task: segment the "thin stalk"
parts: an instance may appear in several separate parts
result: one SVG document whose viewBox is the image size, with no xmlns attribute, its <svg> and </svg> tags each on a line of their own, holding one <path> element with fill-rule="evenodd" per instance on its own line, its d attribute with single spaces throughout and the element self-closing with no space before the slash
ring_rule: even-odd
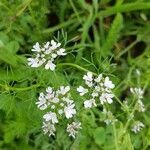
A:
<svg viewBox="0 0 150 150">
<path fill-rule="evenodd" d="M 46 29 L 41 33 L 45 34 L 48 34 L 56 31 L 70 25 L 76 22 L 77 19 L 75 19 L 77 18 L 73 19 L 60 23 L 60 24 L 50 28 Z"/>
<path fill-rule="evenodd" d="M 138 40 L 136 40 L 132 43 L 126 48 L 116 56 L 117 60 L 119 58 L 127 52 L 134 46 L 138 43 Z"/>
<path fill-rule="evenodd" d="M 116 150 L 119 150 L 118 144 L 117 140 L 118 142 L 116 131 L 115 122 L 113 125 L 114 138 L 114 139 Z"/>
<path fill-rule="evenodd" d="M 140 10 L 149 9 L 150 7 L 150 3 L 148 2 L 132 2 L 134 3 L 130 3 L 118 5 L 114 6 L 115 7 L 108 8 L 105 10 L 98 13 L 97 17 L 106 17 L 110 16 L 114 14 L 120 13 L 133 11 Z"/>
<path fill-rule="evenodd" d="M 12 87 L 7 85 L 4 85 L 0 84 L 0 87 L 4 88 L 6 91 L 12 91 L 10 90 L 15 91 L 24 91 L 31 90 L 31 89 L 39 87 L 41 85 L 38 84 L 27 87 L 21 87 L 23 88 L 19 87 L 21 88 L 16 87 Z"/>
<path fill-rule="evenodd" d="M 87 69 L 80 66 L 76 64 L 70 63 L 61 63 L 57 65 L 58 67 L 61 66 L 70 66 L 78 69 L 79 70 L 87 72 L 92 72 L 93 74 L 93 75 L 97 76 L 97 74 Z"/>
</svg>

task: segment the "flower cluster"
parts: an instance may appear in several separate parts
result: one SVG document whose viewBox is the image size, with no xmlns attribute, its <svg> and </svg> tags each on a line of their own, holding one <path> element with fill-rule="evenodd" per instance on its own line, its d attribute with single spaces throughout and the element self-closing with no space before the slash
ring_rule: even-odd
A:
<svg viewBox="0 0 150 150">
<path fill-rule="evenodd" d="M 31 51 L 35 52 L 35 56 L 34 58 L 30 58 L 26 59 L 28 60 L 28 65 L 32 67 L 36 67 L 35 68 L 42 66 L 43 64 L 47 70 L 49 69 L 53 71 L 54 70 L 55 70 L 56 65 L 54 64 L 54 60 L 59 56 L 64 56 L 68 53 L 65 53 L 65 49 L 64 48 L 60 48 L 61 44 L 62 43 L 58 43 L 53 40 L 49 41 L 51 42 L 47 42 L 45 43 L 41 46 L 38 42 L 34 45 L 32 50 Z"/>
<path fill-rule="evenodd" d="M 144 92 L 141 88 L 130 88 L 131 93 L 134 95 L 137 100 L 134 107 L 136 107 L 134 109 L 139 112 L 144 112 L 145 111 L 145 107 L 142 101 Z M 141 129 L 145 127 L 143 123 L 139 121 L 137 121 L 132 125 L 131 130 L 132 131 L 135 133 L 139 132 Z"/>
<path fill-rule="evenodd" d="M 146 126 L 142 123 L 143 122 L 137 121 L 132 125 L 131 131 L 135 132 L 133 133 L 138 133 L 141 129 L 145 127 Z"/>
<path fill-rule="evenodd" d="M 112 113 L 113 112 L 106 110 L 104 107 L 102 114 L 103 112 L 104 118 L 105 119 L 103 119 L 106 124 L 106 125 L 113 124 L 117 121 L 118 121 Z"/>
<path fill-rule="evenodd" d="M 75 138 L 75 136 L 78 132 L 78 129 L 81 129 L 81 123 L 79 122 L 72 122 L 72 123 L 67 125 L 67 131 L 69 134 L 69 136 L 73 136 L 71 137 Z"/>
<path fill-rule="evenodd" d="M 130 88 L 131 93 L 135 96 L 137 97 L 136 110 L 140 112 L 144 112 L 145 111 L 145 107 L 142 101 L 144 92 L 141 88 Z"/>
<path fill-rule="evenodd" d="M 112 90 L 115 86 L 109 78 L 110 77 L 103 77 L 103 75 L 101 74 L 98 75 L 98 77 L 94 77 L 92 73 L 90 72 L 87 73 L 87 74 L 83 76 L 83 78 L 85 82 L 85 86 L 79 86 L 77 89 L 78 93 L 79 91 L 80 96 L 84 96 L 85 95 L 87 99 L 88 100 L 84 101 L 84 107 L 86 108 L 90 108 L 94 106 L 97 106 L 97 104 L 96 100 L 100 101 L 100 102 L 103 106 L 105 102 L 106 103 L 111 104 L 113 101 L 114 93 L 113 95 Z"/>
<path fill-rule="evenodd" d="M 69 119 L 73 117 L 76 113 L 75 105 L 73 100 L 71 99 L 70 88 L 69 86 L 59 86 L 61 87 L 57 90 L 55 90 L 51 87 L 48 87 L 45 92 L 46 93 L 41 92 L 39 96 L 37 103 L 36 101 L 37 107 L 41 110 L 48 110 L 46 114 L 43 116 L 43 120 L 44 119 L 42 128 L 45 134 L 48 134 L 49 136 L 54 135 L 56 130 L 55 125 L 56 124 L 58 123 L 60 118 L 64 115 L 66 119 Z M 77 124 L 75 128 L 74 126 L 74 130 L 72 129 L 69 130 L 67 126 L 67 132 L 69 132 L 69 136 L 75 137 L 75 135 L 80 127 L 80 124 L 78 127 Z M 74 125 L 74 122 L 73 123 Z M 71 126 L 70 127 L 71 129 Z"/>
</svg>

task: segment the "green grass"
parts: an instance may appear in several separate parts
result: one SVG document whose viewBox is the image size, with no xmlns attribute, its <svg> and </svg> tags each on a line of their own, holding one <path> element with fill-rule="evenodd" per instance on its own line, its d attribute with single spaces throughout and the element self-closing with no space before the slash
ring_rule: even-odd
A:
<svg viewBox="0 0 150 150">
<path fill-rule="evenodd" d="M 150 83 L 150 25 L 150 0 L 118 0 L 114 1 L 108 0 L 64 0 L 60 1 L 44 0 L 23 0 L 1 0 L 0 3 L 0 150 L 30 150 L 69 149 L 74 150 L 78 149 L 85 150 L 89 149 L 92 150 L 131 150 L 135 149 L 140 150 L 146 150 L 150 149 L 150 112 L 149 114 L 150 104 L 149 100 L 150 94 Z M 61 127 L 58 127 L 56 136 L 50 138 L 42 133 L 41 126 L 43 113 L 37 109 L 35 103 L 40 92 L 44 91 L 47 86 L 52 86 L 56 88 L 62 85 L 70 85 L 72 89 L 72 94 L 78 109 L 78 117 L 82 123 L 82 129 L 74 140 L 69 138 L 64 130 L 66 122 L 62 122 Z M 82 77 L 87 71 L 91 71 L 95 75 L 102 73 L 109 76 L 116 85 L 114 92 L 115 96 L 113 104 L 106 106 L 118 120 L 115 124 L 107 126 L 103 121 L 102 106 L 87 110 L 83 108 L 84 99 L 79 96 L 75 91 L 78 86 L 83 84 Z M 47 71 L 42 68 L 30 68 L 27 64 L 27 58 L 32 55 L 31 50 L 32 46 L 37 42 L 41 43 L 48 41 L 55 38 L 65 45 L 68 55 L 57 61 L 57 66 L 55 72 Z M 140 87 L 144 89 L 144 95 L 143 102 L 147 111 L 140 113 L 135 111 L 136 102 L 130 93 L 130 87 Z M 146 127 L 135 135 L 130 129 L 134 120 L 128 120 L 131 114 L 135 114 L 135 120 L 139 120 L 143 122 Z M 124 104 L 125 99 L 130 101 L 132 105 L 127 109 Z M 137 68 L 140 72 L 139 76 L 136 72 Z"/>
</svg>

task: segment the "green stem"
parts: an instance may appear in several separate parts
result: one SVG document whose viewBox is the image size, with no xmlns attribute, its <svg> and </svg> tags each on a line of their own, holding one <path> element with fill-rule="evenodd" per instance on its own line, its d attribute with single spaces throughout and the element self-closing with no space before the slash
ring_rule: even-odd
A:
<svg viewBox="0 0 150 150">
<path fill-rule="evenodd" d="M 4 85 L 0 84 L 0 87 L 4 88 L 6 91 L 12 91 L 10 90 L 15 91 L 25 91 L 30 90 L 34 88 L 36 88 L 40 86 L 39 84 L 33 85 L 28 87 L 24 87 L 20 88 L 8 86 L 9 85 Z"/>
<path fill-rule="evenodd" d="M 114 93 L 114 96 L 117 101 L 124 109 L 125 111 L 126 109 L 124 106 L 124 105 L 116 95 Z"/>
<path fill-rule="evenodd" d="M 114 139 L 116 150 L 119 150 L 118 146 L 118 142 L 116 141 L 118 141 L 116 131 L 115 122 L 113 125 L 114 138 Z"/>
<path fill-rule="evenodd" d="M 46 34 L 52 33 L 60 29 L 70 25 L 76 22 L 76 18 L 71 20 L 70 20 L 60 23 L 60 24 L 50 28 L 46 29 L 41 33 Z"/>
<path fill-rule="evenodd" d="M 129 3 L 125 4 L 117 5 L 113 7 L 112 7 L 100 12 L 101 13 L 98 13 L 97 17 L 106 17 L 110 16 L 114 14 L 133 11 L 139 10 L 150 9 L 150 3 L 148 2 L 135 2 L 133 3 Z"/>
<path fill-rule="evenodd" d="M 134 46 L 138 43 L 138 40 L 136 40 L 132 43 L 126 48 L 115 57 L 118 59 L 127 52 Z"/>
<path fill-rule="evenodd" d="M 70 66 L 78 69 L 79 70 L 87 72 L 92 72 L 93 74 L 93 75 L 97 76 L 97 74 L 87 69 L 80 66 L 76 64 L 70 63 L 61 63 L 57 65 L 58 67 L 61 66 Z"/>
</svg>

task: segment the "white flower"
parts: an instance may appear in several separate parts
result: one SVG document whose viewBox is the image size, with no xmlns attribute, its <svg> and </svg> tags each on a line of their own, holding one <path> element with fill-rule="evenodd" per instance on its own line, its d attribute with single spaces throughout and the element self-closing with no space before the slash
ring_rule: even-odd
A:
<svg viewBox="0 0 150 150">
<path fill-rule="evenodd" d="M 132 93 L 138 97 L 138 99 L 142 99 L 143 97 L 144 91 L 140 88 L 130 88 L 131 93 Z"/>
<path fill-rule="evenodd" d="M 46 92 L 49 94 L 51 94 L 53 91 L 52 87 L 48 87 L 47 89 L 46 87 Z"/>
<path fill-rule="evenodd" d="M 104 105 L 102 104 L 107 103 L 111 104 L 113 102 L 112 98 L 114 97 L 114 95 L 110 93 L 102 93 L 102 94 L 99 99 L 100 99 L 101 104 Z"/>
<path fill-rule="evenodd" d="M 49 136 L 53 135 L 54 137 L 55 133 L 54 133 L 56 130 L 54 124 L 53 124 L 50 122 L 43 122 L 43 126 L 42 127 L 44 134 L 48 134 Z"/>
<path fill-rule="evenodd" d="M 100 86 L 95 86 L 95 91 L 100 92 L 101 88 Z"/>
<path fill-rule="evenodd" d="M 68 104 L 68 105 L 73 103 L 74 101 L 70 99 L 67 97 L 63 97 L 62 100 Z"/>
<path fill-rule="evenodd" d="M 55 105 L 53 105 L 52 104 L 51 109 L 55 109 Z"/>
<path fill-rule="evenodd" d="M 58 99 L 60 98 L 54 97 L 52 100 L 53 103 L 59 103 L 60 100 Z"/>
<path fill-rule="evenodd" d="M 90 87 L 94 86 L 93 85 L 92 80 L 93 82 L 93 74 L 91 72 L 87 72 L 87 75 L 84 75 L 83 78 L 85 81 L 86 85 L 88 85 Z"/>
<path fill-rule="evenodd" d="M 77 90 L 80 94 L 80 96 L 81 96 L 85 95 L 88 91 L 88 89 L 83 88 L 85 87 L 79 86 L 77 89 Z"/>
<path fill-rule="evenodd" d="M 98 101 L 98 97 L 100 99 L 100 103 L 103 105 L 104 103 L 108 103 L 110 104 L 114 101 L 111 99 L 115 96 L 114 95 L 111 90 L 111 88 L 112 90 L 115 86 L 109 78 L 110 77 L 106 77 L 104 78 L 102 74 L 99 74 L 98 77 L 94 77 L 92 73 L 91 72 L 87 72 L 87 74 L 83 76 L 84 81 L 85 79 L 86 88 L 85 88 L 81 86 L 78 87 L 77 90 L 79 92 L 80 96 L 86 95 L 85 94 L 90 97 L 90 100 L 86 100 L 84 103 L 84 107 L 86 108 L 90 108 L 94 106 L 96 106 L 96 101 Z"/>
<path fill-rule="evenodd" d="M 58 121 L 56 113 L 50 112 L 46 113 L 43 117 L 44 118 L 46 122 L 50 121 L 54 124 L 59 122 Z"/>
<path fill-rule="evenodd" d="M 76 134 L 77 134 L 79 129 L 81 129 L 81 123 L 79 122 L 72 122 L 72 123 L 67 125 L 67 132 L 70 134 L 68 135 L 72 137 L 75 138 Z"/>
<path fill-rule="evenodd" d="M 56 49 L 61 46 L 61 43 L 58 43 L 53 40 L 51 40 L 51 48 L 52 50 Z"/>
<path fill-rule="evenodd" d="M 139 112 L 144 112 L 145 110 L 145 108 L 143 102 L 139 99 L 137 102 L 137 107 L 136 107 Z"/>
<path fill-rule="evenodd" d="M 61 109 L 59 109 L 58 112 L 60 115 L 63 114 L 63 110 Z"/>
<path fill-rule="evenodd" d="M 135 132 L 133 133 L 138 133 L 141 129 L 145 127 L 146 126 L 142 123 L 143 122 L 137 121 L 132 125 L 131 131 Z"/>
<path fill-rule="evenodd" d="M 57 57 L 57 54 L 53 53 L 51 55 L 53 60 L 54 59 Z"/>
<path fill-rule="evenodd" d="M 109 80 L 109 77 L 106 77 L 104 82 L 104 86 L 109 89 L 112 89 L 116 86 L 112 83 L 113 82 Z"/>
<path fill-rule="evenodd" d="M 70 91 L 70 87 L 69 86 L 63 87 L 65 86 L 61 86 L 59 91 L 57 92 L 59 93 L 63 95 L 64 95 L 68 92 Z"/>
<path fill-rule="evenodd" d="M 95 100 L 93 99 L 88 100 L 84 101 L 84 107 L 86 108 L 90 108 L 94 106 L 96 106 Z"/>
<path fill-rule="evenodd" d="M 87 72 L 87 75 L 84 75 L 83 78 L 84 80 L 89 81 L 91 82 L 93 79 L 93 74 L 91 72 Z"/>
<path fill-rule="evenodd" d="M 105 116 L 104 123 L 105 121 L 106 125 L 114 124 L 117 120 L 113 115 L 111 111 L 107 111 L 104 107 L 103 112 L 103 113 Z"/>
<path fill-rule="evenodd" d="M 37 106 L 40 110 L 45 110 L 47 107 L 46 101 L 47 103 L 47 101 L 43 93 L 40 93 L 40 95 L 38 99 L 40 101 L 36 102 Z"/>
<path fill-rule="evenodd" d="M 45 49 L 48 49 L 50 44 L 50 42 L 46 42 L 44 46 Z"/>
<path fill-rule="evenodd" d="M 36 68 L 40 66 L 39 61 L 39 59 L 37 58 L 30 58 L 26 59 L 28 60 L 28 65 L 32 67 L 35 67 Z"/>
<path fill-rule="evenodd" d="M 74 117 L 72 116 L 76 114 L 76 111 L 74 107 L 75 107 L 75 104 L 70 104 L 72 105 L 69 105 L 64 108 L 64 112 L 67 119 Z"/>
<path fill-rule="evenodd" d="M 99 93 L 98 95 L 98 92 L 95 92 L 95 91 L 91 94 L 93 98 L 96 97 L 98 97 Z"/>
<path fill-rule="evenodd" d="M 68 55 L 67 54 L 66 52 L 65 54 L 65 49 L 61 48 L 57 51 L 57 55 L 62 56 Z"/>
<path fill-rule="evenodd" d="M 50 62 L 49 60 L 45 66 L 45 69 L 48 70 L 49 69 L 53 71 L 54 71 L 56 66 L 50 59 Z"/>
<path fill-rule="evenodd" d="M 102 74 L 99 74 L 97 78 L 94 79 L 95 82 L 99 83 L 102 79 Z"/>
<path fill-rule="evenodd" d="M 59 86 L 61 87 L 57 90 L 55 90 L 51 87 L 47 87 L 45 91 L 45 93 L 40 93 L 39 99 L 38 99 L 39 101 L 35 103 L 37 104 L 39 109 L 43 110 L 47 108 L 47 110 L 51 110 L 48 112 L 47 111 L 45 115 L 43 115 L 43 120 L 44 120 L 42 128 L 43 128 L 44 133 L 50 135 L 48 136 L 54 135 L 54 134 L 56 130 L 54 124 L 58 123 L 60 118 L 64 119 L 63 115 L 64 116 L 68 119 L 72 118 L 76 113 L 75 105 L 73 100 L 71 98 L 71 94 L 69 93 L 70 89 L 70 86 Z"/>
<path fill-rule="evenodd" d="M 37 41 L 35 45 L 34 45 L 32 50 L 30 51 L 41 52 L 41 50 L 40 46 L 38 42 Z"/>
</svg>

